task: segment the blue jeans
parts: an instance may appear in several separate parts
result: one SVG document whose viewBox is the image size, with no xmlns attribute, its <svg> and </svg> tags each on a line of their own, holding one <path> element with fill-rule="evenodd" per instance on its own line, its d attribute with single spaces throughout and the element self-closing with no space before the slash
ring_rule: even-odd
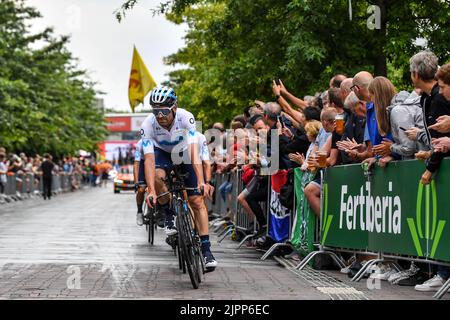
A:
<svg viewBox="0 0 450 320">
<path fill-rule="evenodd" d="M 441 278 L 445 279 L 449 279 L 450 277 L 450 267 L 439 265 L 437 267 L 437 273 Z"/>
<path fill-rule="evenodd" d="M 96 184 L 97 176 L 93 174 L 92 173 L 90 178 L 91 184 L 92 186 L 96 186 Z"/>
<path fill-rule="evenodd" d="M 232 191 L 233 184 L 231 182 L 225 181 L 227 182 L 223 182 L 219 187 L 219 191 L 222 198 L 225 203 L 226 201 L 226 197 L 228 193 L 229 195 Z"/>
</svg>

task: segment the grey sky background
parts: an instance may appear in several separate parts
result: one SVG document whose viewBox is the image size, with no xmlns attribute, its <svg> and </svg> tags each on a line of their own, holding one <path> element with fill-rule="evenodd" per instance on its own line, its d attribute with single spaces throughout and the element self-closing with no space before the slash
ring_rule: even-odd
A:
<svg viewBox="0 0 450 320">
<path fill-rule="evenodd" d="M 34 21 L 31 28 L 32 32 L 40 31 L 49 26 L 54 27 L 56 35 L 71 35 L 71 40 L 68 48 L 79 61 L 79 66 L 83 69 L 87 69 L 92 80 L 98 83 L 97 88 L 105 93 L 104 97 L 105 107 L 117 110 L 131 111 L 128 101 L 128 83 L 132 57 L 133 45 L 135 45 L 157 84 L 168 79 L 166 73 L 173 69 L 163 64 L 163 58 L 175 52 L 184 45 L 185 25 L 176 25 L 168 21 L 162 15 L 154 16 L 149 9 L 158 7 L 160 0 L 141 0 L 132 11 L 128 12 L 124 20 L 120 24 L 116 19 L 113 13 L 122 4 L 122 0 L 26 0 L 27 4 L 36 8 L 40 11 L 43 17 Z M 136 110 L 142 109 L 142 104 Z"/>
</svg>

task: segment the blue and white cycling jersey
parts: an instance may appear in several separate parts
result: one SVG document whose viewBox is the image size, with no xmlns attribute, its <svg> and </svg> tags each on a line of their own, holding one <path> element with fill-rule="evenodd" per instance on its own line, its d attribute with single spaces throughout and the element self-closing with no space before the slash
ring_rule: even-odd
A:
<svg viewBox="0 0 450 320">
<path fill-rule="evenodd" d="M 195 119 L 191 113 L 181 108 L 177 108 L 175 119 L 170 131 L 160 126 L 154 114 L 150 114 L 143 122 L 141 128 L 141 137 L 143 150 L 143 154 L 154 153 L 154 146 L 166 152 L 171 153 L 176 146 L 176 151 L 186 150 L 188 145 L 193 143 L 197 143 Z"/>
<path fill-rule="evenodd" d="M 142 139 L 141 139 L 137 142 L 136 146 L 135 155 L 134 161 L 139 162 L 140 162 L 141 159 L 144 159 L 144 156 L 142 148 Z"/>
<path fill-rule="evenodd" d="M 135 161 L 140 162 L 138 161 L 145 160 L 145 154 L 144 150 L 146 149 L 151 151 L 147 152 L 147 153 L 151 153 L 153 149 L 152 144 L 148 143 L 144 144 L 146 145 L 144 147 L 143 140 L 144 139 L 140 139 L 137 143 L 136 145 L 135 156 Z"/>
<path fill-rule="evenodd" d="M 197 139 L 199 146 L 200 149 L 199 150 L 200 159 L 203 161 L 208 161 L 210 160 L 210 156 L 209 149 L 207 143 L 206 138 L 202 133 L 198 132 L 196 132 Z"/>
</svg>

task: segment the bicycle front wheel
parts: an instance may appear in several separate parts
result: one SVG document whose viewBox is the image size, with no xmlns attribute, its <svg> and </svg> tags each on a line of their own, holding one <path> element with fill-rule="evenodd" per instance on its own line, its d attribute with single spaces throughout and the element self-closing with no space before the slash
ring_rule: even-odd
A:
<svg viewBox="0 0 450 320">
<path fill-rule="evenodd" d="M 201 279 L 199 262 L 197 252 L 196 254 L 195 240 L 193 237 L 191 221 L 189 212 L 186 203 L 180 200 L 177 204 L 178 210 L 177 223 L 179 238 L 179 244 L 181 249 L 182 257 L 186 266 L 192 285 L 194 289 L 198 289 Z"/>
<path fill-rule="evenodd" d="M 148 208 L 148 242 L 152 245 L 154 244 L 154 240 L 155 224 L 155 220 L 154 209 L 150 208 Z"/>
</svg>

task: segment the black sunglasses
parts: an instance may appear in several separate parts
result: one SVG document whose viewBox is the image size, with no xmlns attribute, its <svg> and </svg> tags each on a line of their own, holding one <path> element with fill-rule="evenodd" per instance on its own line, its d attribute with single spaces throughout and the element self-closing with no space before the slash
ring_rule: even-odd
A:
<svg viewBox="0 0 450 320">
<path fill-rule="evenodd" d="M 352 85 L 350 88 L 351 91 L 353 91 L 356 87 L 359 91 L 359 86 L 357 85 Z"/>
<path fill-rule="evenodd" d="M 173 108 L 173 106 L 169 108 L 153 108 L 152 112 L 156 117 L 159 116 L 160 112 L 164 117 L 167 117 L 169 115 Z"/>
</svg>

